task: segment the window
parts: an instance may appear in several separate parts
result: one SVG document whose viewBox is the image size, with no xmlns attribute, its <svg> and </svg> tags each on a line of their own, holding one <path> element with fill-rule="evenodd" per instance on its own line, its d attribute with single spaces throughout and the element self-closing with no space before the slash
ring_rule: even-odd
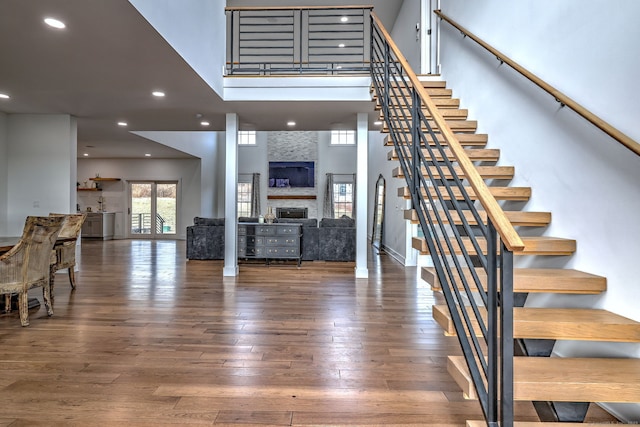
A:
<svg viewBox="0 0 640 427">
<path fill-rule="evenodd" d="M 335 217 L 339 218 L 345 215 L 353 218 L 353 183 L 334 183 L 334 201 L 333 199 Z"/>
<path fill-rule="evenodd" d="M 256 131 L 238 131 L 238 145 L 256 145 Z"/>
<path fill-rule="evenodd" d="M 237 185 L 237 213 L 238 217 L 247 217 L 251 216 L 251 203 L 252 183 L 248 182 L 239 182 Z"/>
<path fill-rule="evenodd" d="M 332 130 L 331 133 L 331 145 L 355 145 L 355 130 Z"/>
</svg>

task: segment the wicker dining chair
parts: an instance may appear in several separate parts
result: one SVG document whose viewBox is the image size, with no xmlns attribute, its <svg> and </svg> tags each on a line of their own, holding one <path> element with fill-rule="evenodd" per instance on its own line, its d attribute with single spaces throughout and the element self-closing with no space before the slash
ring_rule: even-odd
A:
<svg viewBox="0 0 640 427">
<path fill-rule="evenodd" d="M 35 287 L 42 287 L 45 306 L 49 316 L 53 315 L 49 281 L 52 250 L 62 226 L 64 217 L 39 217 L 29 216 L 26 220 L 22 235 L 18 243 L 8 252 L 0 256 L 0 295 L 5 294 L 5 312 L 11 312 L 11 295 L 17 293 L 20 318 L 22 326 L 29 326 L 28 311 L 28 290 Z"/>
<path fill-rule="evenodd" d="M 57 242 L 54 247 L 55 255 L 55 260 L 51 267 L 51 272 L 50 283 L 51 291 L 53 294 L 55 272 L 64 269 L 68 269 L 69 280 L 72 290 L 76 288 L 75 272 L 74 268 L 76 264 L 76 243 L 82 227 L 87 215 L 86 213 L 70 214 L 64 214 L 50 213 L 49 217 L 56 217 L 60 216 L 65 218 L 62 228 L 57 239 L 65 239 L 65 241 Z"/>
</svg>

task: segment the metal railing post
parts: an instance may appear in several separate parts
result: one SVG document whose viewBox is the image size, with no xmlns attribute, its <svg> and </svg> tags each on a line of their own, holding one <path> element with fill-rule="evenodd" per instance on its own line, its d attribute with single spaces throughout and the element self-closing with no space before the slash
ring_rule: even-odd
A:
<svg viewBox="0 0 640 427">
<path fill-rule="evenodd" d="M 418 135 L 418 130 L 421 125 L 417 107 L 421 104 L 417 92 L 412 87 L 411 92 L 411 138 L 412 144 L 411 148 L 412 152 L 411 157 L 411 187 L 412 199 L 415 200 L 420 191 L 420 183 L 421 165 L 419 161 L 418 162 L 419 157 L 420 141 Z"/>
<path fill-rule="evenodd" d="M 513 406 L 514 396 L 513 381 L 514 375 L 513 371 L 514 367 L 513 363 L 514 353 L 513 324 L 513 306 L 514 302 L 513 289 L 513 253 L 505 248 L 504 244 L 501 243 L 500 264 L 500 334 L 501 341 L 500 350 L 500 403 L 501 409 L 500 418 L 502 427 L 513 427 L 514 410 Z"/>
<path fill-rule="evenodd" d="M 497 234 L 493 223 L 489 219 L 487 230 L 487 308 L 487 357 L 488 361 L 487 382 L 488 405 L 487 412 L 487 419 L 488 423 L 496 423 L 499 417 L 498 408 L 498 343 L 499 339 L 498 334 L 498 312 L 499 308 L 497 278 Z"/>
</svg>

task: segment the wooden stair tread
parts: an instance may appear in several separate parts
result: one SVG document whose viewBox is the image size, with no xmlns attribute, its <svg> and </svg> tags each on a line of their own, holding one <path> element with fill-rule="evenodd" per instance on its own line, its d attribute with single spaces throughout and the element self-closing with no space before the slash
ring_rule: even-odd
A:
<svg viewBox="0 0 640 427">
<path fill-rule="evenodd" d="M 488 141 L 488 134 L 463 133 L 457 133 L 456 138 L 462 146 L 485 146 Z M 426 134 L 425 138 L 432 146 L 434 143 L 433 139 L 430 134 Z M 385 139 L 385 145 L 393 146 L 393 142 L 388 135 Z M 448 145 L 446 141 L 441 137 L 439 137 L 440 144 L 444 146 Z M 410 138 L 410 135 L 407 137 Z"/>
<path fill-rule="evenodd" d="M 397 87 L 389 91 L 392 106 L 393 105 L 410 105 L 411 99 L 410 91 L 405 88 Z M 425 88 L 426 92 L 433 101 L 440 98 L 443 99 L 452 99 L 452 89 L 438 87 L 432 88 Z M 377 93 L 374 88 L 371 92 L 372 100 L 379 104 L 379 102 Z"/>
<path fill-rule="evenodd" d="M 513 424 L 514 427 L 569 427 L 573 426 L 592 427 L 607 426 L 618 425 L 615 423 L 608 422 L 604 423 L 585 423 L 563 422 L 552 422 L 530 421 L 515 421 Z M 467 420 L 466 427 L 487 427 L 487 422 L 483 420 Z"/>
<path fill-rule="evenodd" d="M 517 226 L 529 226 L 536 227 L 548 225 L 551 221 L 551 213 L 547 212 L 510 211 L 509 211 L 504 211 L 505 215 L 512 225 Z M 404 211 L 404 219 L 410 221 L 416 225 L 419 220 L 416 211 L 412 209 Z M 463 216 L 470 225 L 477 225 L 477 221 L 471 212 L 467 210 L 463 212 Z M 449 211 L 455 225 L 461 225 L 462 221 L 458 212 L 454 211 Z M 479 211 L 478 214 L 485 225 L 487 221 L 487 215 L 485 211 Z M 449 223 L 444 211 L 438 211 L 439 217 L 442 218 L 443 223 Z M 429 211 L 429 214 L 434 222 L 438 221 L 435 211 Z"/>
<path fill-rule="evenodd" d="M 472 161 L 495 162 L 499 160 L 500 154 L 500 149 L 469 148 L 465 148 L 464 151 L 468 158 Z M 453 160 L 455 157 L 449 148 L 444 148 L 444 155 L 437 150 L 435 150 L 435 160 L 442 161 L 445 157 Z M 393 161 L 398 161 L 397 151 L 394 149 L 389 151 L 387 155 L 388 160 Z M 429 158 L 429 153 L 427 149 L 422 149 L 422 154 Z"/>
<path fill-rule="evenodd" d="M 437 108 L 441 110 L 444 109 L 455 109 L 459 108 L 460 104 L 460 98 L 448 98 L 439 97 L 435 98 L 431 98 Z M 399 101 L 394 98 L 390 99 L 390 107 L 406 107 L 407 104 L 403 101 Z M 377 111 L 382 109 L 382 105 L 378 101 L 377 96 L 374 94 L 372 99 L 376 102 L 374 108 Z"/>
<path fill-rule="evenodd" d="M 603 402 L 635 403 L 640 401 L 640 359 L 533 357 L 514 357 L 514 399 L 520 401 Z M 447 369 L 468 398 L 476 398 L 464 358 L 460 356 L 449 356 Z"/>
<path fill-rule="evenodd" d="M 568 269 L 514 268 L 514 292 L 521 293 L 552 293 L 575 294 L 598 294 L 606 291 L 606 278 L 577 270 Z M 432 289 L 436 291 L 442 291 L 434 267 L 422 267 L 421 278 L 431 285 Z M 486 275 L 482 268 L 476 268 L 477 274 L 486 290 Z M 464 268 L 463 273 L 472 286 L 472 290 L 476 290 L 471 275 L 470 268 Z M 463 283 L 458 279 L 457 284 L 461 288 Z"/>
<path fill-rule="evenodd" d="M 566 340 L 624 342 L 640 342 L 640 323 L 608 311 L 599 309 L 561 308 L 514 307 L 514 338 L 535 339 Z M 433 310 L 433 317 L 449 336 L 455 336 L 456 332 L 447 305 L 434 305 Z M 477 324 L 474 324 L 475 332 L 479 337 L 481 333 Z M 479 308 L 486 322 L 486 311 L 484 307 Z M 473 316 L 472 310 L 468 306 L 467 311 Z"/>
<path fill-rule="evenodd" d="M 454 133 L 475 132 L 477 128 L 477 121 L 473 120 L 457 120 L 445 119 L 445 121 L 449 127 Z M 409 131 L 409 126 L 406 122 L 402 121 L 394 124 L 396 130 L 401 129 L 399 130 Z M 439 128 L 435 121 L 427 120 L 429 125 L 433 131 L 439 130 Z M 385 122 L 381 131 L 383 133 L 390 133 L 389 123 Z M 423 124 L 421 129 L 425 132 L 429 129 Z"/>
<path fill-rule="evenodd" d="M 446 81 L 442 80 L 430 79 L 425 80 L 419 80 L 422 87 L 427 88 L 446 88 Z M 401 83 L 398 81 L 392 80 L 388 82 L 391 87 L 404 87 L 404 85 L 408 85 L 409 87 L 413 87 L 411 80 L 407 79 L 402 80 L 405 83 Z M 373 89 L 373 84 L 371 86 Z"/>
<path fill-rule="evenodd" d="M 496 200 L 528 201 L 531 195 L 531 188 L 527 187 L 488 187 L 489 191 Z M 410 193 L 408 187 L 399 187 L 397 195 L 406 199 L 410 199 Z M 474 190 L 470 187 L 464 187 L 466 192 L 471 200 L 477 200 Z M 459 189 L 453 187 L 452 192 L 456 200 L 464 200 Z M 440 187 L 440 192 L 443 194 L 444 200 L 451 200 L 451 197 L 444 187 Z M 433 187 L 429 187 L 429 192 L 433 198 L 437 199 L 437 192 Z M 423 188 L 423 197 L 426 197 L 426 193 Z"/>
<path fill-rule="evenodd" d="M 448 120 L 466 120 L 468 116 L 468 109 L 463 109 L 444 108 L 442 109 L 437 109 L 442 117 Z M 406 117 L 411 117 L 412 112 L 409 108 L 401 106 L 396 107 L 398 108 L 390 108 L 389 111 L 390 117 L 393 119 L 398 118 L 403 119 Z M 426 119 L 431 119 L 431 113 L 427 110 L 423 108 L 423 113 Z M 380 121 L 385 119 L 384 115 L 381 110 L 379 117 Z"/>
<path fill-rule="evenodd" d="M 535 236 L 533 237 L 521 237 L 525 247 L 522 251 L 516 251 L 512 253 L 515 255 L 554 255 L 558 256 L 565 255 L 570 255 L 574 253 L 576 249 L 576 240 L 545 236 Z M 421 237 L 412 237 L 412 247 L 418 250 L 423 255 L 429 254 L 425 239 Z M 471 239 L 463 236 L 462 241 L 465 248 L 470 255 L 477 254 L 475 249 L 472 244 Z M 477 238 L 481 250 L 486 253 L 486 241 L 482 238 Z M 457 242 L 453 242 L 456 255 L 463 253 L 457 243 Z M 449 251 L 444 242 L 443 247 L 447 255 L 449 255 Z"/>
<path fill-rule="evenodd" d="M 476 169 L 483 179 L 512 179 L 515 173 L 515 168 L 512 166 L 476 166 Z M 401 167 L 397 167 L 392 170 L 392 176 L 396 178 L 403 178 L 405 177 Z M 436 166 L 430 166 L 429 170 L 435 179 L 439 179 L 441 176 Z M 466 176 L 460 167 L 454 166 L 455 175 L 462 179 Z M 453 179 L 453 176 L 446 167 L 442 167 L 445 179 Z M 421 168 L 423 176 L 429 178 L 426 167 Z"/>
<path fill-rule="evenodd" d="M 452 90 L 445 87 L 425 87 L 424 89 L 430 97 L 435 98 L 442 97 L 446 97 L 450 98 L 452 95 Z M 391 98 L 402 99 L 401 94 L 407 95 L 411 92 L 405 87 L 401 86 L 391 86 L 395 90 L 389 92 Z"/>
</svg>

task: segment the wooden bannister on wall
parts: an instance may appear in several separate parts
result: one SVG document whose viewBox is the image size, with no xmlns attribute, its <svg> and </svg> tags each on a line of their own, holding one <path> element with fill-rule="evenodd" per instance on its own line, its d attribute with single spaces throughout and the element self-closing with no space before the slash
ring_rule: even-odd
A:
<svg viewBox="0 0 640 427">
<path fill-rule="evenodd" d="M 640 156 L 640 144 L 625 134 L 566 95 L 497 50 L 437 9 L 434 13 L 439 17 L 460 31 L 465 36 L 470 38 L 495 56 L 500 61 L 508 65 L 529 80 L 551 95 L 562 105 L 570 108 L 588 121 L 619 142 L 633 152 Z"/>
</svg>

